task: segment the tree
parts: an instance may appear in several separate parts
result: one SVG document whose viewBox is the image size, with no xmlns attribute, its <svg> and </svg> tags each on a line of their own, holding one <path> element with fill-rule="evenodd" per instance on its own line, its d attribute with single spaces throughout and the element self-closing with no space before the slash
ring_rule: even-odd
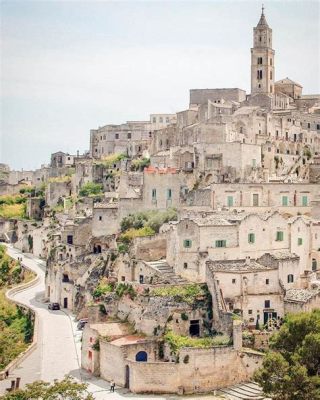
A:
<svg viewBox="0 0 320 400">
<path fill-rule="evenodd" d="M 270 341 L 272 351 L 267 354 L 260 369 L 255 374 L 254 378 L 262 387 L 266 394 L 276 400 L 295 400 L 299 399 L 310 400 L 320 400 L 320 310 L 315 310 L 310 313 L 303 313 L 287 316 L 284 323 L 279 332 L 272 337 Z"/>
<path fill-rule="evenodd" d="M 85 183 L 81 188 L 79 192 L 80 196 L 86 197 L 86 196 L 102 194 L 103 192 L 103 186 L 100 184 L 92 182 L 87 182 L 89 183 Z"/>
<path fill-rule="evenodd" d="M 94 400 L 93 396 L 86 391 L 87 384 L 79 383 L 75 381 L 72 377 L 66 376 L 63 380 L 59 381 L 57 380 L 52 384 L 45 382 L 41 381 L 37 381 L 30 384 L 27 384 L 25 389 L 20 389 L 18 390 L 0 397 L 1 400 Z"/>
</svg>

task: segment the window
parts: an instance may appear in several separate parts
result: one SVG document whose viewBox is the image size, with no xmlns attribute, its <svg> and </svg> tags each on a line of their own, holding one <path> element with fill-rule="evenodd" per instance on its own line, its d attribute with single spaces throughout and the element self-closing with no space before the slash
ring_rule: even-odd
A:
<svg viewBox="0 0 320 400">
<path fill-rule="evenodd" d="M 249 309 L 248 312 L 249 315 L 252 315 L 253 311 L 252 309 Z"/>
<path fill-rule="evenodd" d="M 127 134 L 127 138 L 130 139 L 131 139 L 131 132 L 128 132 Z"/>
<path fill-rule="evenodd" d="M 316 271 L 317 269 L 317 260 L 316 259 L 312 259 L 312 271 Z"/>
<path fill-rule="evenodd" d="M 262 57 L 258 57 L 257 64 L 261 65 L 263 62 L 263 61 Z"/>
<path fill-rule="evenodd" d="M 215 243 L 215 247 L 217 248 L 221 248 L 226 247 L 226 240 L 216 240 Z"/>
<path fill-rule="evenodd" d="M 192 241 L 189 239 L 185 239 L 183 243 L 184 247 L 186 248 L 190 248 L 192 245 Z"/>
<path fill-rule="evenodd" d="M 115 135 L 115 139 L 119 139 L 119 134 L 117 132 Z"/>
<path fill-rule="evenodd" d="M 307 124 L 308 128 L 309 130 L 311 125 L 310 124 L 310 123 Z"/>
<path fill-rule="evenodd" d="M 71 244 L 72 246 L 73 242 L 73 235 L 67 235 L 67 244 Z"/>
<path fill-rule="evenodd" d="M 232 279 L 232 284 L 236 284 L 236 279 Z"/>
<path fill-rule="evenodd" d="M 287 282 L 289 283 L 293 283 L 294 282 L 294 278 L 293 274 L 289 274 L 287 277 Z"/>
<path fill-rule="evenodd" d="M 139 283 L 142 284 L 144 283 L 144 276 L 143 275 L 139 275 Z"/>
<path fill-rule="evenodd" d="M 271 305 L 270 300 L 265 300 L 264 304 L 265 302 L 265 308 L 270 308 Z"/>
<path fill-rule="evenodd" d="M 166 123 L 167 123 L 171 122 L 169 121 L 169 117 L 166 117 Z"/>
<path fill-rule="evenodd" d="M 160 117 L 159 120 L 160 123 L 163 123 L 163 117 Z"/>
<path fill-rule="evenodd" d="M 253 233 L 249 233 L 248 236 L 248 243 L 252 244 L 255 243 L 255 234 Z"/>
<path fill-rule="evenodd" d="M 276 234 L 276 241 L 283 241 L 283 238 L 284 236 L 282 231 L 277 231 Z"/>
<path fill-rule="evenodd" d="M 233 196 L 228 196 L 227 199 L 227 203 L 228 207 L 232 207 L 233 205 Z"/>
<path fill-rule="evenodd" d="M 308 207 L 308 196 L 302 196 L 302 206 L 306 207 L 307 205 Z"/>
<path fill-rule="evenodd" d="M 184 262 L 183 264 L 183 268 L 186 269 L 188 268 L 188 263 Z"/>
<path fill-rule="evenodd" d="M 270 58 L 270 65 L 272 65 L 272 58 Z"/>
<path fill-rule="evenodd" d="M 259 206 L 259 194 L 253 194 L 253 206 Z"/>
<path fill-rule="evenodd" d="M 153 117 L 152 120 L 153 123 L 156 123 L 156 117 Z"/>
<path fill-rule="evenodd" d="M 172 199 L 172 189 L 167 189 L 167 199 L 170 200 Z"/>
<path fill-rule="evenodd" d="M 102 221 L 102 216 L 99 216 L 99 221 Z"/>
<path fill-rule="evenodd" d="M 252 167 L 255 168 L 256 166 L 256 159 L 252 159 Z"/>
<path fill-rule="evenodd" d="M 298 238 L 298 246 L 302 245 L 303 243 L 303 239 L 302 238 Z"/>
<path fill-rule="evenodd" d="M 155 200 L 156 198 L 157 193 L 156 189 L 152 189 L 152 199 Z"/>
<path fill-rule="evenodd" d="M 262 71 L 263 70 L 257 70 L 257 79 L 260 80 L 261 80 L 263 76 Z"/>
<path fill-rule="evenodd" d="M 269 285 L 269 279 L 266 279 L 265 283 L 267 284 L 265 285 Z"/>
<path fill-rule="evenodd" d="M 282 206 L 288 206 L 288 197 L 286 196 L 282 196 Z"/>
<path fill-rule="evenodd" d="M 320 124 L 317 124 L 317 130 L 320 130 Z"/>
<path fill-rule="evenodd" d="M 272 80 L 272 71 L 270 71 L 270 80 Z"/>
<path fill-rule="evenodd" d="M 121 276 L 121 280 L 122 282 L 125 281 L 125 276 Z"/>
</svg>

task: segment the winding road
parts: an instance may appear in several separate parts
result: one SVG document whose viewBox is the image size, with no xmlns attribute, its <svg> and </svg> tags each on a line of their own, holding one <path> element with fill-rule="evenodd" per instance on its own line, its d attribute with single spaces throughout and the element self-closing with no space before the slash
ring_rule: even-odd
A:
<svg viewBox="0 0 320 400">
<path fill-rule="evenodd" d="M 0 395 L 5 393 L 5 389 L 10 387 L 11 380 L 20 377 L 22 386 L 37 380 L 52 382 L 56 379 L 61 379 L 66 375 L 71 375 L 80 381 L 88 384 L 88 390 L 97 400 L 130 398 L 155 400 L 162 399 L 180 399 L 184 397 L 172 395 L 153 396 L 135 395 L 122 388 L 117 388 L 115 393 L 110 393 L 108 382 L 88 374 L 81 367 L 80 359 L 81 353 L 81 331 L 76 330 L 76 323 L 72 314 L 62 310 L 58 311 L 48 310 L 47 305 L 43 301 L 45 286 L 45 262 L 31 255 L 23 253 L 11 246 L 7 245 L 8 254 L 14 259 L 21 258 L 24 265 L 35 272 L 40 278 L 35 285 L 13 295 L 11 300 L 16 300 L 30 307 L 37 313 L 38 325 L 38 340 L 36 348 L 25 358 L 18 367 L 11 371 L 8 379 L 0 381 Z M 217 397 L 210 396 L 187 396 L 191 399 L 213 400 Z"/>
</svg>

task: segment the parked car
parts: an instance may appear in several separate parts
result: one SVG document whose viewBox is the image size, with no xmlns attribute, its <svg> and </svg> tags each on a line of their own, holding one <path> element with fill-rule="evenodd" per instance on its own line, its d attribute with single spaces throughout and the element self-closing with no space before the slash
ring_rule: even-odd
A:
<svg viewBox="0 0 320 400">
<path fill-rule="evenodd" d="M 53 310 L 60 310 L 60 306 L 59 303 L 49 303 L 48 305 L 48 309 Z"/>
<path fill-rule="evenodd" d="M 77 329 L 79 330 L 83 330 L 83 329 L 85 325 L 88 321 L 88 318 L 82 318 L 84 319 L 80 319 L 77 324 Z"/>
</svg>

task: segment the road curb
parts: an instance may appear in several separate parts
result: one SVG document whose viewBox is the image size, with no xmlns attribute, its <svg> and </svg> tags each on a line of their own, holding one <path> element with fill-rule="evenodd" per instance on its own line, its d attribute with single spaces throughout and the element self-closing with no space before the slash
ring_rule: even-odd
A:
<svg viewBox="0 0 320 400">
<path fill-rule="evenodd" d="M 39 275 L 36 275 L 36 277 L 27 283 L 23 283 L 19 285 L 8 290 L 5 294 L 6 298 L 18 305 L 29 309 L 34 315 L 35 320 L 34 321 L 34 327 L 32 343 L 28 347 L 26 350 L 21 353 L 13 360 L 6 366 L 6 368 L 0 371 L 0 380 L 4 380 L 9 371 L 15 368 L 28 356 L 35 350 L 37 346 L 38 336 L 38 327 L 39 321 L 38 317 L 37 312 L 26 305 L 16 300 L 12 296 L 34 286 L 41 281 Z M 34 271 L 23 264 L 22 267 L 34 273 Z"/>
</svg>

